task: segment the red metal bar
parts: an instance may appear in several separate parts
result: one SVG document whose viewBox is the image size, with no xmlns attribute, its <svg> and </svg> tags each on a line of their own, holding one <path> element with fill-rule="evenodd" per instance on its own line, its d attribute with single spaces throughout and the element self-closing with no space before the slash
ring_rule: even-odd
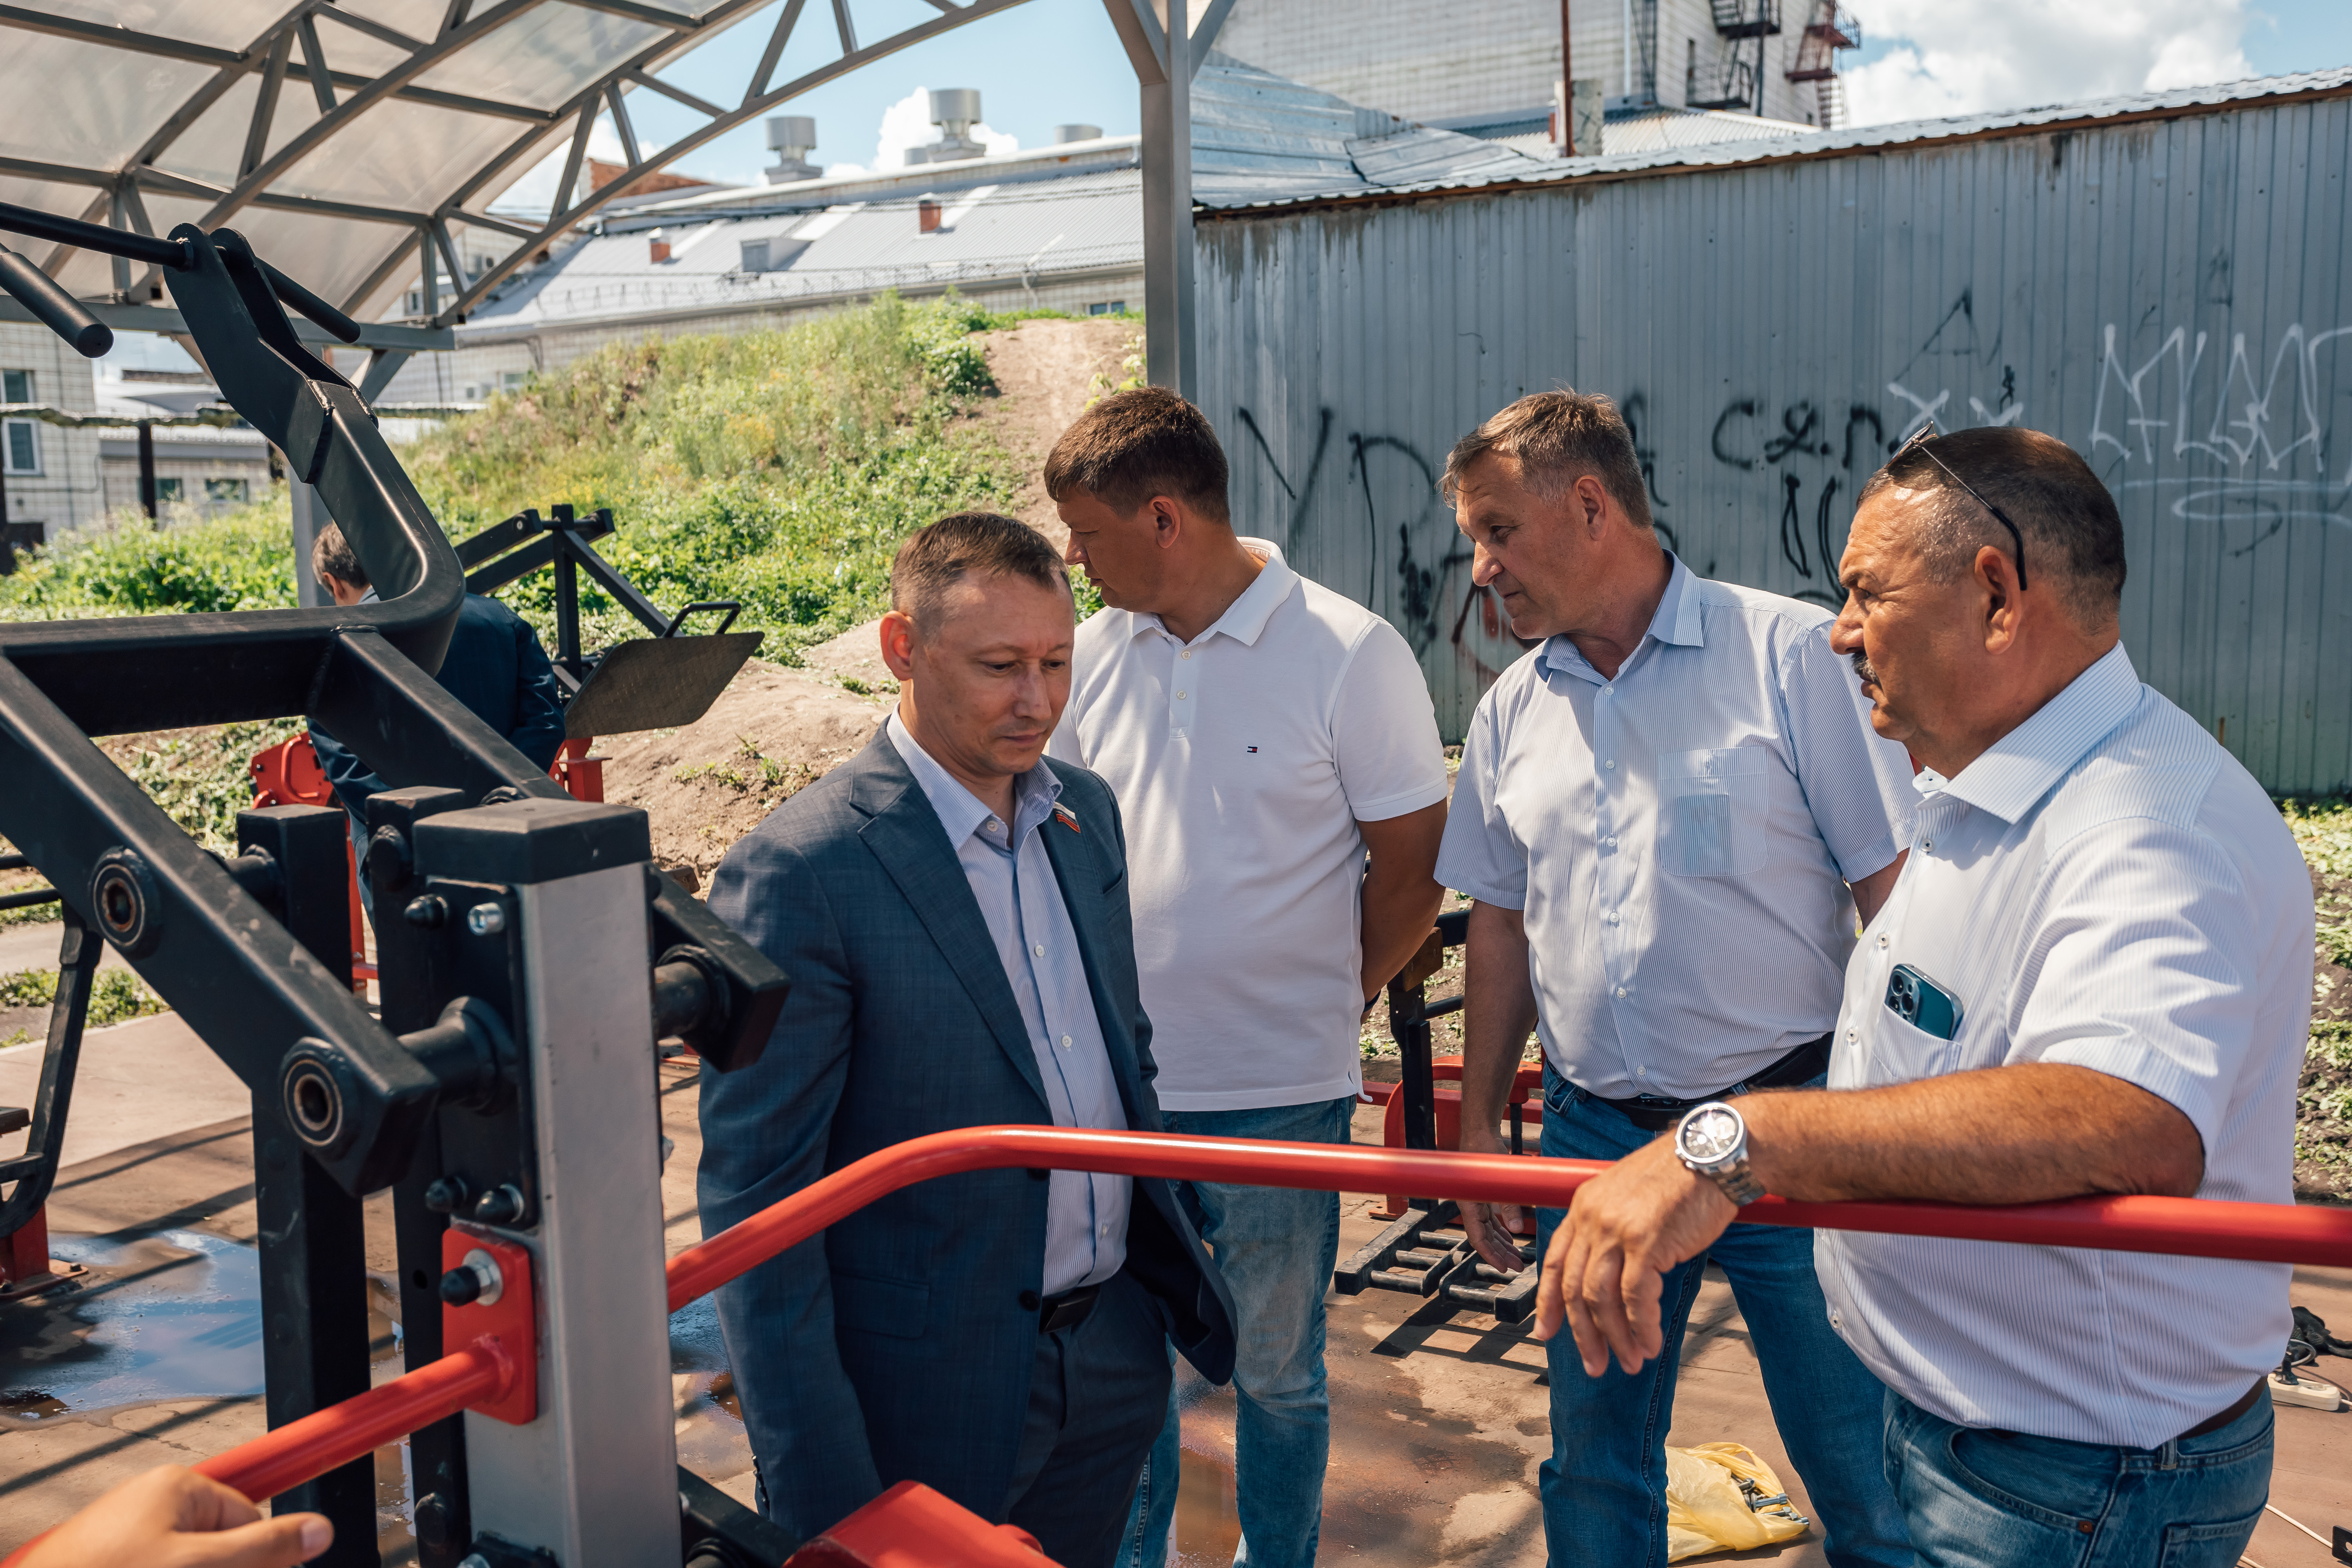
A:
<svg viewBox="0 0 2352 1568">
<path fill-rule="evenodd" d="M 1057 1168 L 1321 1190 L 1379 1192 L 1389 1186 L 1444 1197 L 1560 1206 L 1607 1163 L 1039 1127 L 993 1126 L 941 1132 L 877 1152 L 672 1258 L 667 1271 L 672 1311 L 891 1192 L 941 1176 L 992 1167 Z M 2352 1210 L 2156 1197 L 2108 1197 L 1997 1208 L 1908 1202 L 1805 1204 L 1768 1196 L 1741 1211 L 1748 1222 L 1969 1239 L 2323 1265 L 2352 1265 Z M 198 1468 L 257 1500 L 323 1473 L 407 1432 L 500 1392 L 508 1376 L 495 1340 L 486 1338 L 455 1355 L 209 1460 Z"/>
<path fill-rule="evenodd" d="M 495 1337 L 484 1336 L 460 1351 L 346 1401 L 292 1422 L 254 1440 L 203 1461 L 194 1468 L 258 1502 L 358 1458 L 423 1426 L 501 1394 L 512 1384 L 515 1365 Z"/>
<path fill-rule="evenodd" d="M 1323 1190 L 1378 1192 L 1389 1186 L 1441 1197 L 1564 1206 L 1578 1185 L 1609 1167 L 1607 1163 L 1146 1133 L 996 1125 L 938 1133 L 878 1151 L 674 1258 L 667 1268 L 672 1311 L 886 1194 L 919 1181 L 985 1168 L 1038 1167 Z M 2352 1210 L 2156 1197 L 2109 1197 L 1994 1208 L 1913 1202 L 1805 1204 L 1768 1196 L 1742 1210 L 1746 1222 L 2308 1264 L 2352 1265 Z"/>
</svg>

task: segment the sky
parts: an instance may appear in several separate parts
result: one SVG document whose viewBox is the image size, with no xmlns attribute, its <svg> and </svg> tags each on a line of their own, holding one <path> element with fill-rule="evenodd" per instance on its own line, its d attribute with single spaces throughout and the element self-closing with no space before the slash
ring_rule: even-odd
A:
<svg viewBox="0 0 2352 1568">
<path fill-rule="evenodd" d="M 1847 0 L 1864 23 L 1865 47 L 1841 58 L 1853 124 L 2023 107 L 2352 64 L 2352 5 L 2344 0 Z M 1133 133 L 1139 122 L 1137 86 L 1100 0 L 1032 0 L 896 54 L 778 106 L 818 120 L 819 144 L 811 160 L 842 174 L 900 166 L 904 148 L 936 140 L 923 92 L 931 88 L 970 87 L 982 93 L 983 139 L 994 149 L 1049 145 L 1057 122 L 1094 122 L 1110 134 Z M 663 69 L 665 79 L 717 103 L 737 102 L 782 5 L 781 1 Z M 720 184 L 756 184 L 771 157 L 756 121 L 684 156 L 674 168 Z M 775 79 L 781 82 L 835 58 L 839 45 L 825 7 L 809 5 Z M 695 112 L 641 89 L 627 98 L 636 133 L 646 143 L 664 143 L 701 122 Z M 938 13 L 922 0 L 857 0 L 852 13 L 866 41 Z M 536 170 L 499 205 L 546 209 L 560 171 L 560 157 Z M 597 126 L 593 152 L 617 160 L 621 146 L 607 120 Z M 1427 0 L 1433 18 L 1444 16 L 1444 0 Z"/>
</svg>

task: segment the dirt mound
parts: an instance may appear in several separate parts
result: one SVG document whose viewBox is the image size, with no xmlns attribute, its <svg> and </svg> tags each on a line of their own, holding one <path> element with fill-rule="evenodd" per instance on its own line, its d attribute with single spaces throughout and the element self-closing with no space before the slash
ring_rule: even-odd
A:
<svg viewBox="0 0 2352 1568">
<path fill-rule="evenodd" d="M 750 661 L 704 718 L 683 729 L 600 739 L 596 750 L 605 757 L 605 798 L 647 810 L 655 856 L 665 867 L 690 867 L 703 889 L 727 848 L 759 824 L 777 805 L 864 746 L 889 710 L 886 702 L 862 697 L 810 673 Z"/>
<path fill-rule="evenodd" d="M 1038 477 L 1053 444 L 1092 399 L 1129 376 L 1124 362 L 1142 353 L 1142 325 L 1119 320 L 1033 320 L 1010 329 L 982 334 L 983 351 L 999 392 L 979 405 L 979 418 L 1023 469 L 1026 481 L 1013 511 L 1060 546 L 1067 536 Z"/>
</svg>

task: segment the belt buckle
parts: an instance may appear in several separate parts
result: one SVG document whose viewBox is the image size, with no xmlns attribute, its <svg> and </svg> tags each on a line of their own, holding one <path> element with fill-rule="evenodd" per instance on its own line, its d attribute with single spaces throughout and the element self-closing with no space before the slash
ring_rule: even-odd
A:
<svg viewBox="0 0 2352 1568">
<path fill-rule="evenodd" d="M 1676 1098 L 1644 1094 L 1633 1097 L 1633 1103 L 1642 1110 L 1655 1112 L 1680 1112 L 1689 1109 L 1691 1103 Z"/>
</svg>

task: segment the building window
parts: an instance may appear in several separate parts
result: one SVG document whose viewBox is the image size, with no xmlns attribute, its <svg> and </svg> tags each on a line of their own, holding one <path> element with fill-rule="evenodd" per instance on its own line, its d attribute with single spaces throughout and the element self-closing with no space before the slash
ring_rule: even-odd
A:
<svg viewBox="0 0 2352 1568">
<path fill-rule="evenodd" d="M 10 420 L 0 423 L 0 461 L 4 461 L 5 473 L 35 476 L 41 472 L 39 426 L 32 420 Z M 0 401 L 10 403 L 29 403 L 37 401 L 35 373 L 29 370 L 10 369 L 0 372 Z"/>
<path fill-rule="evenodd" d="M 523 387 L 529 380 L 530 373 L 510 371 L 501 373 L 499 384 L 502 391 L 513 391 Z"/>
<path fill-rule="evenodd" d="M 156 498 L 158 504 L 175 503 L 184 498 L 184 480 L 176 477 L 160 477 L 155 481 Z"/>
<path fill-rule="evenodd" d="M 247 479 L 240 478 L 214 478 L 204 480 L 206 500 L 210 503 L 245 504 L 249 498 Z"/>
<path fill-rule="evenodd" d="M 1126 313 L 1128 307 L 1124 300 L 1092 303 L 1087 307 L 1088 316 L 1101 316 Z"/>
</svg>

